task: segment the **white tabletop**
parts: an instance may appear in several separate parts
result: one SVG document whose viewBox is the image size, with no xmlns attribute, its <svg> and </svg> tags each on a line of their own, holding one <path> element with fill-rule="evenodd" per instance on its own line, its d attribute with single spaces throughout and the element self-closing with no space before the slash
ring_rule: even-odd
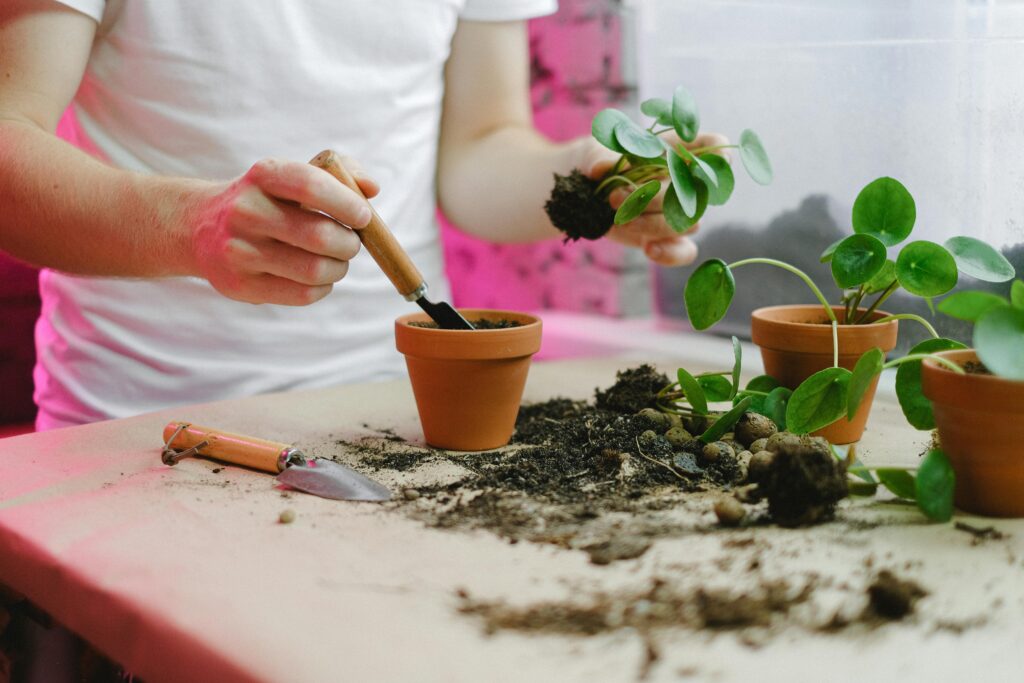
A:
<svg viewBox="0 0 1024 683">
<path fill-rule="evenodd" d="M 790 626 L 753 639 L 742 634 L 670 629 L 651 634 L 662 656 L 649 672 L 648 680 L 764 681 L 1007 680 L 1018 678 L 1024 659 L 1024 522 L 961 518 L 978 526 L 996 525 L 1008 538 L 972 545 L 972 536 L 949 525 L 927 525 L 912 507 L 893 503 L 843 502 L 837 522 L 810 529 L 716 529 L 706 506 L 680 512 L 692 516 L 695 532 L 659 541 L 642 557 L 597 567 L 581 552 L 527 543 L 512 545 L 489 532 L 437 531 L 383 506 L 332 501 L 295 493 L 286 498 L 268 475 L 197 459 L 166 468 L 159 461 L 160 429 L 173 418 L 300 445 L 312 453 L 337 454 L 337 439 L 352 440 L 374 428 L 390 428 L 412 441 L 421 439 L 408 382 L 398 382 L 264 396 L 171 410 L 156 414 L 0 440 L 0 578 L 147 681 L 634 681 L 639 675 L 646 645 L 640 635 L 628 629 L 588 638 L 503 632 L 488 636 L 477 619 L 458 613 L 457 590 L 517 604 L 576 598 L 591 591 L 646 585 L 653 575 L 673 577 L 682 586 L 742 583 L 744 566 L 756 557 L 764 577 L 816 578 L 815 600 L 802 609 L 825 611 L 861 599 L 870 576 L 887 567 L 928 589 L 914 617 L 876 629 L 849 629 L 833 635 Z M 527 386 L 527 401 L 559 395 L 586 398 L 630 364 L 621 359 L 535 362 Z M 928 436 L 907 429 L 889 395 L 881 391 L 861 453 L 869 462 L 913 464 Z M 693 370 L 729 364 L 732 349 L 727 340 L 677 333 L 656 355 L 668 371 L 682 357 Z M 298 513 L 294 524 L 280 525 L 277 516 L 288 507 Z M 374 474 L 393 486 L 408 474 Z"/>
</svg>

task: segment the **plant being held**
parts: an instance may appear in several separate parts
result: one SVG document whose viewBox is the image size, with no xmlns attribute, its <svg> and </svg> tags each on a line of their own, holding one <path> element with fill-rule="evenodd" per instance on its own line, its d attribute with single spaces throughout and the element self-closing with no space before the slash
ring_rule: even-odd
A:
<svg viewBox="0 0 1024 683">
<path fill-rule="evenodd" d="M 566 241 L 583 238 L 593 240 L 602 237 L 612 226 L 627 223 L 639 217 L 666 184 L 662 210 L 667 223 L 678 233 L 684 233 L 696 224 L 708 206 L 726 204 L 734 188 L 735 180 L 729 161 L 715 152 L 738 147 L 742 162 L 751 178 L 761 184 L 769 184 L 772 178 L 771 163 L 757 135 L 749 129 L 742 131 L 738 145 L 714 145 L 690 149 L 685 145 L 697 139 L 700 121 L 696 101 L 688 89 L 679 85 L 670 101 L 654 97 L 641 104 L 641 112 L 655 120 L 645 129 L 617 109 L 603 109 L 592 121 L 592 135 L 601 145 L 621 155 L 601 178 L 593 179 L 574 169 L 569 176 L 555 175 L 555 184 L 545 209 L 553 224 L 566 234 Z M 631 192 L 617 210 L 611 207 L 608 196 L 619 187 Z M 673 133 L 685 144 L 676 144 Z"/>
</svg>

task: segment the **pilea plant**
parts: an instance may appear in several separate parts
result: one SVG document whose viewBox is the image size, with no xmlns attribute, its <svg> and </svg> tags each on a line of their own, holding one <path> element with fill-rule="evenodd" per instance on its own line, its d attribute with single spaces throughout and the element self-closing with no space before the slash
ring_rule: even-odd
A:
<svg viewBox="0 0 1024 683">
<path fill-rule="evenodd" d="M 612 108 L 601 110 L 592 121 L 592 135 L 601 145 L 621 155 L 601 178 L 593 179 L 574 169 L 567 177 L 555 173 L 555 184 L 545 208 L 553 224 L 566 234 L 566 240 L 599 239 L 614 225 L 626 223 L 640 216 L 667 182 L 662 206 L 665 220 L 676 232 L 683 233 L 696 224 L 708 206 L 725 204 L 733 192 L 735 180 L 729 161 L 715 152 L 738 147 L 742 164 L 756 183 L 767 184 L 772 180 L 771 162 L 758 136 L 749 128 L 741 133 L 739 143 L 688 148 L 670 138 L 673 131 L 683 143 L 692 143 L 698 138 L 700 119 L 696 100 L 686 87 L 675 88 L 671 101 L 659 98 L 648 99 L 641 104 L 641 112 L 655 120 L 646 128 L 634 122 L 623 112 Z M 622 186 L 631 192 L 616 211 L 609 203 L 609 195 Z"/>
<path fill-rule="evenodd" d="M 921 239 L 904 245 L 895 260 L 888 258 L 888 249 L 909 237 L 916 220 L 916 206 L 912 196 L 899 181 L 885 176 L 869 183 L 857 196 L 852 213 L 853 234 L 830 245 L 821 255 L 821 261 L 830 263 L 835 284 L 844 292 L 839 301 L 843 314 L 843 324 L 878 324 L 895 319 L 910 319 L 923 325 L 932 337 L 918 344 L 905 356 L 886 363 L 882 350 L 875 348 L 862 355 L 853 371 L 838 367 L 838 318 L 821 290 L 806 273 L 789 264 L 768 258 L 750 258 L 730 264 L 715 258 L 700 265 L 687 281 L 684 295 L 691 324 L 700 331 L 712 326 L 726 314 L 735 292 L 734 268 L 757 263 L 779 267 L 795 274 L 807 284 L 826 312 L 833 328 L 834 365 L 811 375 L 794 390 L 787 403 L 786 420 L 789 430 L 800 433 L 817 431 L 843 417 L 852 418 L 874 377 L 884 369 L 898 366 L 896 388 L 901 407 L 910 424 L 922 430 L 934 427 L 930 404 L 921 392 L 920 361 L 934 352 L 965 347 L 958 342 L 940 337 L 931 324 L 920 316 L 907 313 L 871 318 L 880 305 L 900 288 L 929 301 L 956 286 L 960 272 L 991 283 L 1013 279 L 1016 271 L 1001 253 L 981 240 L 965 236 L 953 237 L 941 245 Z M 1003 328 L 1012 327 L 1019 316 L 1003 312 L 994 320 Z M 963 369 L 940 357 L 939 362 L 960 373 Z M 876 297 L 865 307 L 861 307 L 872 294 Z M 1009 303 L 1000 310 L 1012 311 Z"/>
<path fill-rule="evenodd" d="M 698 438 L 706 444 L 719 440 L 736 425 L 745 412 L 758 413 L 771 419 L 779 430 L 799 434 L 811 431 L 790 426 L 787 416 L 790 405 L 801 406 L 803 399 L 768 375 L 758 375 L 741 387 L 742 348 L 737 338 L 733 336 L 734 361 L 732 370 L 694 374 L 683 368 L 677 369 L 677 381 L 663 388 L 658 395 L 660 410 L 686 418 L 703 418 L 706 427 Z M 940 449 L 930 449 L 917 468 L 891 467 L 868 467 L 856 458 L 855 446 L 851 446 L 845 457 L 833 447 L 833 454 L 846 463 L 847 472 L 851 477 L 848 488 L 853 495 L 874 496 L 880 484 L 899 498 L 914 501 L 923 514 L 934 521 L 948 521 L 952 514 L 955 477 L 948 459 Z M 711 403 L 731 404 L 721 410 L 711 410 Z"/>
<path fill-rule="evenodd" d="M 916 204 L 911 194 L 898 180 L 882 176 L 860 190 L 852 209 L 853 233 L 827 247 L 819 258 L 824 263 L 829 263 L 835 283 L 842 293 L 838 301 L 844 311 L 843 320 L 839 320 L 825 295 L 807 274 L 788 263 L 768 258 L 749 258 L 729 264 L 719 259 L 706 260 L 693 273 L 686 284 L 684 295 L 690 322 L 698 330 L 708 329 L 727 313 L 735 292 L 734 269 L 747 265 L 762 264 L 785 269 L 802 279 L 820 302 L 833 325 L 881 323 L 893 319 L 911 319 L 925 326 L 933 337 L 939 337 L 932 326 L 920 316 L 904 314 L 872 319 L 874 311 L 899 289 L 924 298 L 930 305 L 932 298 L 949 292 L 958 283 L 958 271 L 984 281 L 1003 282 L 1014 278 L 1014 269 L 1002 254 L 985 242 L 969 236 L 952 237 L 942 245 L 926 240 L 912 241 L 902 247 L 894 260 L 889 257 L 888 250 L 909 238 L 916 221 Z"/>
<path fill-rule="evenodd" d="M 1024 281 L 1014 280 L 1011 285 L 1008 297 L 989 292 L 972 290 L 957 292 L 939 302 L 938 310 L 947 315 L 973 323 L 972 342 L 978 357 L 989 371 L 999 376 L 1014 380 L 1024 380 Z"/>
</svg>

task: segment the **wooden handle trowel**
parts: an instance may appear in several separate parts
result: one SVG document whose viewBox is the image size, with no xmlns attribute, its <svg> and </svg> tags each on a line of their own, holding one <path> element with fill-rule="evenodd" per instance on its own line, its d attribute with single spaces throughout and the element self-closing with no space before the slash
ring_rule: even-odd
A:
<svg viewBox="0 0 1024 683">
<path fill-rule="evenodd" d="M 185 457 L 200 456 L 240 465 L 277 474 L 277 481 L 291 488 L 322 497 L 338 500 L 361 501 L 385 501 L 391 499 L 391 492 L 386 487 L 343 465 L 321 458 L 310 460 L 298 449 L 290 445 L 221 431 L 174 420 L 163 429 L 164 447 L 161 460 L 172 467 Z"/>
<path fill-rule="evenodd" d="M 427 286 L 423 277 L 382 219 L 371 207 L 372 215 L 370 223 L 364 228 L 355 231 L 364 246 L 400 293 L 409 301 L 414 301 L 443 329 L 473 330 L 473 326 L 447 302 L 432 302 L 425 297 Z M 362 192 L 354 179 L 341 162 L 340 156 L 332 150 L 325 150 L 312 159 L 309 163 L 326 171 L 362 197 Z"/>
</svg>

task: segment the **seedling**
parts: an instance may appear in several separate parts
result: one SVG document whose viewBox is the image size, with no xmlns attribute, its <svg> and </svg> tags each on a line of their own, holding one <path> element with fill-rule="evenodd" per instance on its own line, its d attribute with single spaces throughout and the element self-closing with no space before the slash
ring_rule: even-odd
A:
<svg viewBox="0 0 1024 683">
<path fill-rule="evenodd" d="M 665 185 L 663 212 L 668 224 L 678 233 L 684 233 L 695 225 L 709 205 L 724 205 L 729 199 L 736 183 L 729 161 L 717 152 L 737 147 L 744 167 L 755 182 L 766 186 L 772 179 L 771 163 L 758 136 L 749 128 L 741 133 L 738 144 L 704 146 L 691 149 L 673 139 L 672 132 L 684 143 L 693 143 L 698 136 L 700 119 L 696 100 L 687 88 L 680 86 L 675 89 L 671 101 L 658 98 L 648 99 L 641 104 L 641 113 L 655 120 L 645 129 L 617 109 L 603 109 L 592 121 L 592 135 L 601 145 L 621 155 L 601 178 L 591 179 L 576 169 L 567 176 L 555 174 L 555 185 L 545 208 L 553 224 L 566 234 L 566 240 L 599 239 L 613 226 L 627 223 L 639 217 Z M 631 192 L 617 210 L 611 208 L 608 200 L 611 193 L 622 186 Z"/>
</svg>

